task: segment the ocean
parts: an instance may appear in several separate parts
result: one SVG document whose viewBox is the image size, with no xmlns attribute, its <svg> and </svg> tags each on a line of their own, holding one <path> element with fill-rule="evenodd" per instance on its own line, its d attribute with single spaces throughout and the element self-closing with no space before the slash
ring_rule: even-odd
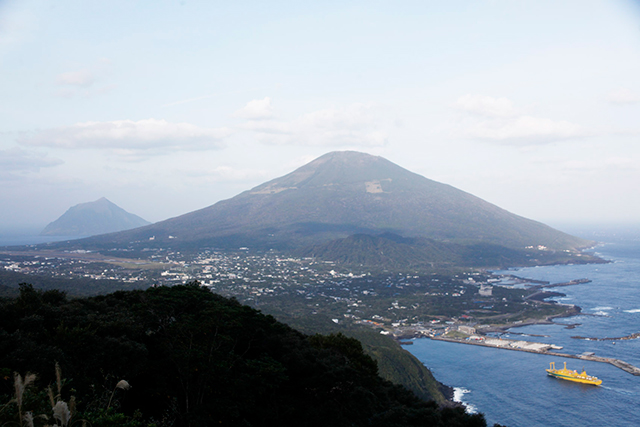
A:
<svg viewBox="0 0 640 427">
<path fill-rule="evenodd" d="M 35 230 L 30 229 L 13 231 L 11 230 L 0 230 L 0 247 L 10 246 L 33 245 L 78 239 L 87 236 L 41 236 L 38 234 L 41 229 Z"/>
<path fill-rule="evenodd" d="M 610 364 L 422 339 L 417 339 L 407 349 L 425 364 L 439 381 L 455 388 L 457 399 L 467 406 L 467 411 L 484 413 L 489 426 L 495 423 L 513 427 L 541 426 L 552 427 L 583 426 L 640 426 L 640 376 L 634 376 Z M 574 354 L 593 352 L 598 356 L 618 358 L 640 368 L 640 339 L 608 341 L 581 340 L 570 337 L 577 336 L 600 338 L 626 336 L 640 332 L 640 240 L 616 239 L 595 248 L 596 254 L 612 262 L 608 264 L 554 266 L 516 269 L 508 272 L 517 276 L 556 283 L 583 278 L 592 279 L 590 283 L 550 289 L 567 295 L 555 298 L 560 302 L 581 306 L 583 314 L 569 318 L 557 318 L 554 325 L 535 325 L 511 329 L 504 337 L 557 344 L 564 347 L 560 352 Z M 549 377 L 544 370 L 554 361 L 559 368 L 566 362 L 569 369 L 580 370 L 584 367 L 588 373 L 604 380 L 600 387 L 564 381 Z M 570 324 L 578 324 L 574 329 L 566 328 Z M 540 337 L 526 334 L 545 335 Z"/>
</svg>

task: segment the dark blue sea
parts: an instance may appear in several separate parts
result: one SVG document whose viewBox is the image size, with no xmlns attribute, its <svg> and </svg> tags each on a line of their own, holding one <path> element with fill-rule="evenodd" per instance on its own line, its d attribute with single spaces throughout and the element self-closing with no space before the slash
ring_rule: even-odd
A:
<svg viewBox="0 0 640 427">
<path fill-rule="evenodd" d="M 583 426 L 640 426 L 640 376 L 634 376 L 610 364 L 422 339 L 418 339 L 407 349 L 425 364 L 439 381 L 456 388 L 456 396 L 466 405 L 468 410 L 484 413 L 490 426 L 496 423 L 513 427 L 541 426 L 552 427 Z M 579 305 L 584 315 L 558 319 L 554 325 L 529 326 L 511 329 L 515 333 L 545 335 L 549 337 L 538 337 L 507 334 L 508 338 L 551 343 L 563 346 L 562 353 L 578 354 L 589 351 L 599 356 L 616 358 L 640 367 L 640 340 L 596 341 L 572 339 L 571 335 L 600 338 L 627 336 L 640 331 L 640 240 L 623 238 L 595 247 L 596 254 L 612 262 L 607 264 L 556 266 L 528 268 L 508 271 L 517 276 L 558 283 L 581 278 L 592 279 L 590 283 L 549 289 L 567 294 L 556 299 L 560 302 Z M 600 387 L 563 381 L 549 377 L 544 370 L 554 361 L 559 368 L 566 360 L 568 368 L 580 370 L 584 367 L 588 373 L 604 380 Z M 567 329 L 565 325 L 579 323 L 574 329 Z"/>
</svg>

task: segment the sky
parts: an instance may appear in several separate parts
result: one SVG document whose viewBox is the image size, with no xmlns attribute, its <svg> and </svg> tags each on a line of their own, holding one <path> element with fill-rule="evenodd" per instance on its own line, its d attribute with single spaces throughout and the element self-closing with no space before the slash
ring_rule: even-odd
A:
<svg viewBox="0 0 640 427">
<path fill-rule="evenodd" d="M 0 0 L 0 230 L 44 227 L 74 205 L 105 198 L 152 223 L 202 208 L 285 174 L 330 151 L 354 150 L 382 156 L 408 170 L 464 190 L 514 213 L 553 225 L 600 223 L 640 224 L 640 0 L 626 0 L 320 1 L 172 1 Z"/>
</svg>

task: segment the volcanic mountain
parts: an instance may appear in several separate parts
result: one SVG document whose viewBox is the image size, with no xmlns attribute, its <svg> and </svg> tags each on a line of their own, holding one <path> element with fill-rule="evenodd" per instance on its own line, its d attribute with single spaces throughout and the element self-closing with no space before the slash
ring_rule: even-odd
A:
<svg viewBox="0 0 640 427">
<path fill-rule="evenodd" d="M 328 153 L 286 175 L 203 209 L 137 229 L 78 241 L 96 247 L 136 246 L 193 249 L 205 247 L 235 249 L 242 247 L 285 250 L 331 258 L 331 248 L 339 247 L 348 253 L 353 243 L 362 247 L 363 241 L 376 250 L 391 245 L 402 254 L 412 248 L 436 245 L 437 257 L 449 257 L 449 252 L 478 251 L 479 245 L 490 245 L 493 251 L 498 247 L 511 252 L 540 247 L 550 251 L 575 251 L 592 243 L 566 234 L 540 223 L 516 215 L 451 186 L 433 181 L 405 169 L 381 157 L 357 152 L 344 151 Z M 370 236 L 364 240 L 356 236 Z"/>
<path fill-rule="evenodd" d="M 47 225 L 40 235 L 53 236 L 90 236 L 132 229 L 150 224 L 149 222 L 136 215 L 129 213 L 103 197 L 93 202 L 79 204 L 68 209 L 61 217 Z"/>
</svg>

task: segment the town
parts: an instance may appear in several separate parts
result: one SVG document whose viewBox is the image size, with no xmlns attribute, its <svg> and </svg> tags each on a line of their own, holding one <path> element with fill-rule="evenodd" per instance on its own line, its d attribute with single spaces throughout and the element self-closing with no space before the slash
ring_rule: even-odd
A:
<svg viewBox="0 0 640 427">
<path fill-rule="evenodd" d="M 163 249 L 146 250 L 145 258 L 124 258 L 121 250 L 113 257 L 89 251 L 60 251 L 41 249 L 25 252 L 0 252 L 0 269 L 37 278 L 47 277 L 66 280 L 68 294 L 88 294 L 82 287 L 88 282 L 97 293 L 154 286 L 182 284 L 197 281 L 214 292 L 230 297 L 276 317 L 303 318 L 316 317 L 318 323 L 329 322 L 333 325 L 366 325 L 397 338 L 420 336 L 435 336 L 469 327 L 491 331 L 523 322 L 542 321 L 574 311 L 574 307 L 544 301 L 540 296 L 540 284 L 529 284 L 510 275 L 499 276 L 483 270 L 417 271 L 394 271 L 339 265 L 332 262 L 286 256 L 273 251 L 260 253 L 241 248 L 235 252 L 204 250 L 194 253 L 184 253 Z"/>
</svg>

